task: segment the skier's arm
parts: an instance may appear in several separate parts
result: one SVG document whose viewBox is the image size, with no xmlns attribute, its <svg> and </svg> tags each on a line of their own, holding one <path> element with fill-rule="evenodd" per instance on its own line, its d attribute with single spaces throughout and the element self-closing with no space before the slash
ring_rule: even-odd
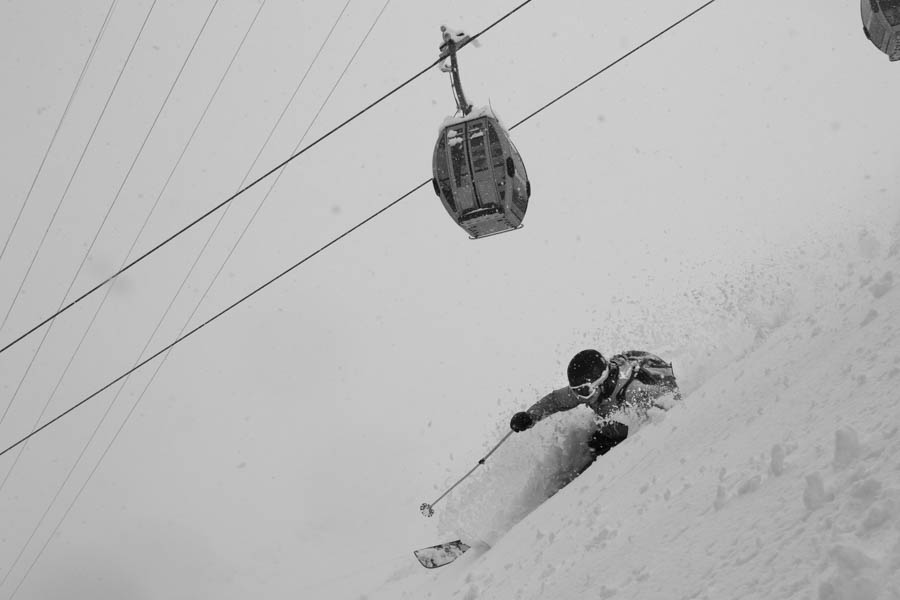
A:
<svg viewBox="0 0 900 600">
<path fill-rule="evenodd" d="M 542 398 L 525 411 L 534 419 L 535 423 L 548 416 L 557 412 L 570 410 L 582 403 L 568 387 L 564 387 L 553 391 Z"/>
</svg>

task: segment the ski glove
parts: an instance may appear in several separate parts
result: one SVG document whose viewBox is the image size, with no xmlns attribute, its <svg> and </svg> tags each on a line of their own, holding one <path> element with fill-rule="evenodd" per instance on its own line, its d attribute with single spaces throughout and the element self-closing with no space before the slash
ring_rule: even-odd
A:
<svg viewBox="0 0 900 600">
<path fill-rule="evenodd" d="M 519 432 L 524 431 L 530 428 L 534 425 L 534 420 L 532 416 L 526 412 L 519 412 L 512 416 L 510 423 L 510 428 L 515 432 Z"/>
</svg>

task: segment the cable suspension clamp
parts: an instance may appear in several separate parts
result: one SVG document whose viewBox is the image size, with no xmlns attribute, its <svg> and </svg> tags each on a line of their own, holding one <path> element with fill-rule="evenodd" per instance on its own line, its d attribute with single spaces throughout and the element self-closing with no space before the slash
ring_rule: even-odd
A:
<svg viewBox="0 0 900 600">
<path fill-rule="evenodd" d="M 453 90 L 457 106 L 464 116 L 469 114 L 473 107 L 466 99 L 462 88 L 456 52 L 471 41 L 470 35 L 455 31 L 442 24 L 441 28 L 443 43 L 439 46 L 441 62 L 439 67 L 442 72 L 450 73 Z"/>
</svg>

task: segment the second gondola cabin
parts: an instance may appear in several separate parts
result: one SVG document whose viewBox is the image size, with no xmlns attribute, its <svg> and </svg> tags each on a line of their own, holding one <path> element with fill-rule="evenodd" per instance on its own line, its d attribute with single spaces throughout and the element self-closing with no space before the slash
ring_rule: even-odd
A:
<svg viewBox="0 0 900 600">
<path fill-rule="evenodd" d="M 445 208 L 458 225 L 474 239 L 520 228 L 526 211 L 531 190 L 524 164 L 509 135 L 489 106 L 471 111 L 465 116 L 446 119 L 442 125 L 433 156 L 433 185 Z"/>
<path fill-rule="evenodd" d="M 900 0 L 861 0 L 861 13 L 863 24 L 863 29 L 866 36 L 876 47 L 888 56 L 891 61 L 900 61 Z"/>
</svg>

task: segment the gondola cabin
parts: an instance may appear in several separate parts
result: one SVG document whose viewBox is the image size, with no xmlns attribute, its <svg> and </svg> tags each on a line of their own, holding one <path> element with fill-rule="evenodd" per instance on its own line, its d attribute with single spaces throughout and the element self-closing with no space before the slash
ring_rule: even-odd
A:
<svg viewBox="0 0 900 600">
<path fill-rule="evenodd" d="M 443 122 L 433 155 L 433 185 L 446 210 L 459 226 L 475 239 L 520 228 L 525 215 L 530 195 L 530 185 L 522 159 L 505 130 L 489 107 L 472 110 L 465 117 L 449 118 Z"/>
<path fill-rule="evenodd" d="M 861 10 L 864 32 L 867 38 L 893 61 L 900 60 L 900 0 L 861 0 Z"/>
</svg>

